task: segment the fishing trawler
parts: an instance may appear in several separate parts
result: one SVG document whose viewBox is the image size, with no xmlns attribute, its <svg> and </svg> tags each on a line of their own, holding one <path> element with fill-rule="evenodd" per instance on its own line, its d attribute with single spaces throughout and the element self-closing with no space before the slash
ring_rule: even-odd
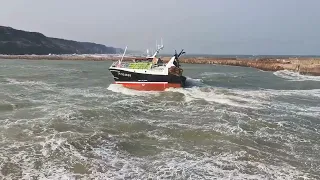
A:
<svg viewBox="0 0 320 180">
<path fill-rule="evenodd" d="M 123 62 L 123 58 L 126 52 L 127 46 L 121 58 L 112 64 L 109 69 L 113 76 L 116 84 L 120 84 L 127 88 L 138 90 L 147 91 L 163 91 L 168 88 L 179 88 L 185 86 L 186 77 L 182 76 L 183 70 L 179 62 L 179 57 L 186 52 L 182 50 L 178 55 L 175 50 L 175 53 L 168 62 L 169 63 L 164 63 L 161 59 L 157 57 L 158 53 L 164 48 L 163 44 L 160 46 L 156 46 L 158 47 L 155 53 L 151 57 L 149 56 L 143 59 L 135 59 L 131 62 Z"/>
</svg>

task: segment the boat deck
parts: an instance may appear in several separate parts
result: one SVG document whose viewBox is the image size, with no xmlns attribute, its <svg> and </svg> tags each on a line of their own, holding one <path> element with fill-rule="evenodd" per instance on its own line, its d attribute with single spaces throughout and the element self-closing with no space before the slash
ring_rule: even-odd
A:
<svg viewBox="0 0 320 180">
<path fill-rule="evenodd" d="M 119 62 L 115 62 L 110 66 L 113 67 L 121 68 L 134 69 L 150 69 L 154 67 L 158 67 L 160 65 L 154 65 L 152 64 L 154 63 L 150 62 L 122 62 L 120 65 Z"/>
</svg>

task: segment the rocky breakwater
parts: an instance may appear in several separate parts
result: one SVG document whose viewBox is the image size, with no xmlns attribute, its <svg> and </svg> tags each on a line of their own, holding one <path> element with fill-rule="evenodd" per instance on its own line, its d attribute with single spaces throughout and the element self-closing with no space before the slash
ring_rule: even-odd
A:
<svg viewBox="0 0 320 180">
<path fill-rule="evenodd" d="M 226 65 L 235 66 L 250 67 L 255 68 L 266 71 L 271 71 L 288 70 L 301 73 L 299 74 L 320 76 L 320 58 L 259 58 L 255 59 L 235 58 L 225 58 L 203 57 L 181 57 L 180 60 L 181 63 L 196 64 L 211 64 Z M 92 55 L 76 54 L 74 55 L 0 55 L 0 59 L 13 59 L 46 60 L 78 60 L 101 61 L 115 61 L 120 59 L 122 55 Z M 139 60 L 146 60 L 146 57 L 136 57 L 132 56 L 130 57 L 124 57 L 122 61 L 133 61 L 134 59 Z M 168 62 L 171 57 L 165 57 L 161 58 L 164 62 Z"/>
<path fill-rule="evenodd" d="M 271 71 L 288 70 L 298 72 L 301 74 L 312 75 L 320 76 L 320 59 L 314 58 L 304 58 L 306 59 L 300 58 L 279 58 L 275 59 L 269 58 L 247 59 L 237 58 L 212 58 L 208 57 L 200 58 L 202 57 L 197 58 L 185 57 L 180 59 L 180 63 L 197 64 L 209 64 L 228 65 L 235 66 L 250 67 L 255 68 L 266 71 Z"/>
<path fill-rule="evenodd" d="M 291 59 L 292 64 L 298 65 L 297 66 L 297 70 L 295 70 L 301 74 L 307 75 L 311 75 L 320 76 L 320 58 L 300 58 L 298 59 Z"/>
</svg>

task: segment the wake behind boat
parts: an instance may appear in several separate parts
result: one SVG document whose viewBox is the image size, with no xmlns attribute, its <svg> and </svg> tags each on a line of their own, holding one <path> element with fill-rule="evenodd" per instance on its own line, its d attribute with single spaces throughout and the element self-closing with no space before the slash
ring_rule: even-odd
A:
<svg viewBox="0 0 320 180">
<path fill-rule="evenodd" d="M 127 88 L 138 90 L 147 91 L 163 91 L 168 88 L 179 88 L 185 86 L 186 77 L 182 76 L 183 70 L 179 62 L 179 57 L 186 52 L 182 50 L 178 55 L 176 51 L 174 55 L 165 65 L 161 59 L 157 57 L 158 53 L 163 49 L 163 45 L 160 45 L 156 51 L 153 56 L 144 58 L 146 60 L 138 60 L 136 59 L 131 62 L 122 62 L 124 56 L 126 52 L 127 46 L 121 59 L 111 65 L 109 69 L 113 76 L 116 84 L 120 84 Z"/>
</svg>

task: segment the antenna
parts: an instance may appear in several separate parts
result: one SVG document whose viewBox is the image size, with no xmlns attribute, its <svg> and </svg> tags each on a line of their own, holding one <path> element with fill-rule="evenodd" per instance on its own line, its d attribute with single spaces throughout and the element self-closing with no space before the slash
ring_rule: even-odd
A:
<svg viewBox="0 0 320 180">
<path fill-rule="evenodd" d="M 163 45 L 158 45 L 156 40 L 156 49 L 152 57 L 150 58 L 155 58 L 160 51 L 161 50 L 163 49 Z M 161 38 L 161 42 L 162 44 L 162 40 Z"/>
<path fill-rule="evenodd" d="M 120 58 L 119 64 L 121 64 L 124 56 L 126 52 L 127 49 L 127 45 L 126 47 L 123 54 L 121 60 Z"/>
</svg>

